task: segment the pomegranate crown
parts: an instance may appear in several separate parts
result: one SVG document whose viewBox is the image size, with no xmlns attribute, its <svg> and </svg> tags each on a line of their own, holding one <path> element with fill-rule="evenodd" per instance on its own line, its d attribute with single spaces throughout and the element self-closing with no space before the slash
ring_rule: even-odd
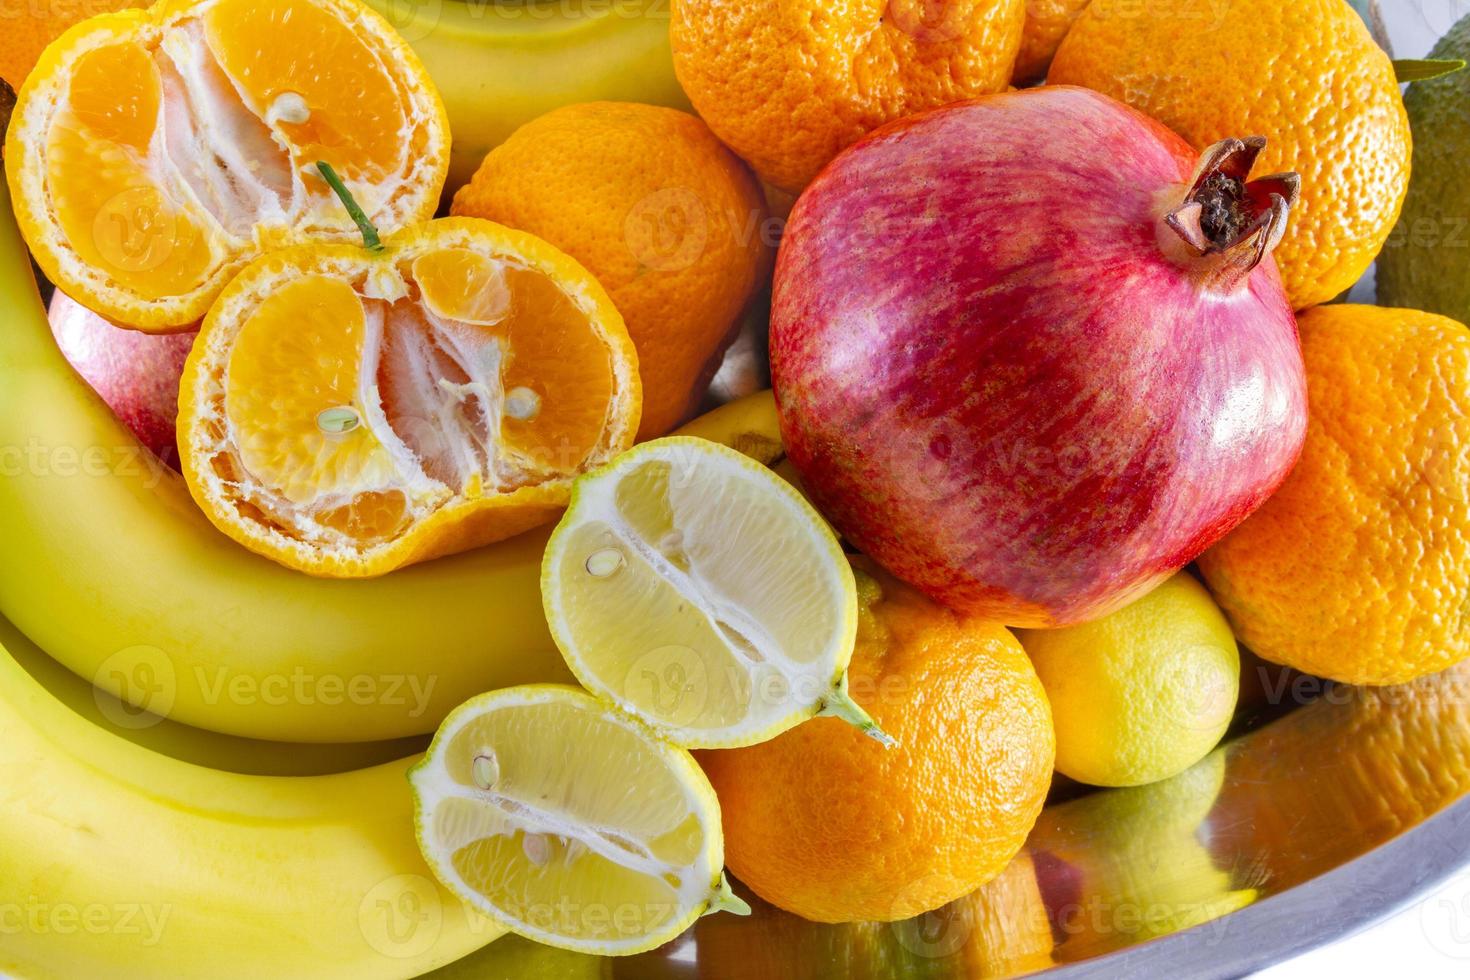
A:
<svg viewBox="0 0 1470 980">
<path fill-rule="evenodd" d="M 1250 180 L 1248 176 L 1267 141 L 1263 136 L 1243 139 L 1226 139 L 1205 150 L 1190 180 L 1184 200 L 1166 214 L 1164 219 L 1191 264 L 1201 268 L 1205 284 L 1227 289 L 1241 284 L 1279 243 L 1286 231 L 1290 209 L 1299 201 L 1301 180 L 1297 173 L 1281 173 Z"/>
</svg>

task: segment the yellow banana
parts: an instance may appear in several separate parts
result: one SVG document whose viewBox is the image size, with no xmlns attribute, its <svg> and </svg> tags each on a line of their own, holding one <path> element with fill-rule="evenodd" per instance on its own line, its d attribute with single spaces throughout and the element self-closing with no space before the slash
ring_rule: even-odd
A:
<svg viewBox="0 0 1470 980">
<path fill-rule="evenodd" d="M 427 746 L 427 737 L 418 736 L 383 742 L 363 742 L 338 745 L 251 740 L 190 727 L 128 706 L 111 694 L 100 691 L 57 663 L 5 619 L 0 616 L 0 646 L 4 647 L 28 674 L 51 695 L 87 722 L 151 751 L 203 767 L 244 774 L 280 776 L 312 776 L 344 772 L 393 761 L 422 752 Z"/>
<path fill-rule="evenodd" d="M 407 978 L 459 959 L 498 937 L 501 932 L 437 886 L 417 850 L 406 773 L 413 758 L 339 775 L 289 778 L 241 775 L 210 770 L 151 752 L 91 724 L 57 701 L 0 646 L 0 910 L 0 974 L 33 980 L 81 978 L 234 977 Z"/>
<path fill-rule="evenodd" d="M 488 152 L 522 124 L 557 107 L 573 103 L 605 100 L 639 102 L 687 109 L 689 104 L 675 77 L 669 43 L 669 0 L 366 0 L 398 29 L 424 62 L 444 101 L 454 135 L 448 193 L 467 182 Z"/>
<path fill-rule="evenodd" d="M 337 581 L 309 578 L 247 552 L 213 529 L 191 500 L 181 478 L 151 457 L 66 363 L 53 340 L 5 194 L 0 194 L 0 380 L 0 612 L 65 667 L 130 703 L 192 726 L 249 738 L 302 742 L 378 741 L 431 732 L 452 707 L 485 690 L 523 683 L 572 680 L 547 632 L 539 592 L 539 567 L 547 530 L 535 531 L 496 546 L 402 570 L 379 580 Z M 779 453 L 775 411 L 769 395 L 757 395 L 712 414 L 693 430 L 758 452 Z"/>
</svg>

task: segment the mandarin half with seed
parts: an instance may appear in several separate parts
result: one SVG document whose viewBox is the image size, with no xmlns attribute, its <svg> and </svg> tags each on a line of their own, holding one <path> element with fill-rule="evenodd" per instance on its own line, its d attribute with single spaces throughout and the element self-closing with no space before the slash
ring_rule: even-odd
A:
<svg viewBox="0 0 1470 980">
<path fill-rule="evenodd" d="M 186 328 L 201 318 L 228 281 L 251 260 L 275 248 L 313 241 L 349 241 L 356 233 L 327 186 L 311 168 L 322 158 L 334 162 L 372 220 L 388 232 L 433 216 L 448 167 L 449 135 L 442 104 L 419 59 L 386 21 L 356 0 L 163 0 L 152 8 L 99 15 L 74 27 L 46 49 L 20 93 L 5 146 L 7 175 L 20 228 L 43 271 L 67 294 L 118 323 L 158 333 Z"/>
<path fill-rule="evenodd" d="M 594 278 L 569 257 L 535 237 L 478 219 L 451 218 L 408 228 L 377 248 L 347 245 L 298 246 L 258 259 L 228 286 L 206 319 L 181 379 L 179 441 L 185 477 L 196 500 L 216 526 L 246 547 L 291 567 L 321 576 L 362 577 L 507 538 L 555 517 L 567 502 L 573 477 L 631 446 L 641 405 L 636 356 L 620 315 Z"/>
</svg>

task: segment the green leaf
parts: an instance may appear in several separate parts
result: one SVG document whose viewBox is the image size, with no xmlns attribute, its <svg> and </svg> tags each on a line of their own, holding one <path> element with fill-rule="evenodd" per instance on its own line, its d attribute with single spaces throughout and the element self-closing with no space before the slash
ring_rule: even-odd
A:
<svg viewBox="0 0 1470 980">
<path fill-rule="evenodd" d="M 1467 61 L 1458 59 L 1406 59 L 1392 61 L 1398 83 L 1432 80 L 1455 73 L 1467 67 Z"/>
</svg>

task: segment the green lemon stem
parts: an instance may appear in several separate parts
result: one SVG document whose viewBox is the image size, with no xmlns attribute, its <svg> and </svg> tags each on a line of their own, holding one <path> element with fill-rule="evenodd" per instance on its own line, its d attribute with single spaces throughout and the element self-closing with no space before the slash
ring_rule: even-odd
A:
<svg viewBox="0 0 1470 980">
<path fill-rule="evenodd" d="M 748 916 L 752 914 L 752 910 L 748 903 L 734 893 L 725 874 L 722 871 L 715 893 L 711 898 L 707 908 L 703 915 L 709 915 L 721 912 L 727 912 L 740 916 Z"/>
<path fill-rule="evenodd" d="M 849 692 L 847 675 L 843 674 L 833 691 L 823 702 L 816 716 L 839 718 L 855 726 L 864 734 L 888 748 L 896 746 L 896 740 L 889 736 L 867 712 L 853 700 Z"/>
<path fill-rule="evenodd" d="M 323 178 L 341 201 L 348 213 L 361 232 L 365 248 L 372 252 L 381 252 L 384 248 L 377 230 L 330 164 L 318 161 L 317 168 Z"/>
</svg>

